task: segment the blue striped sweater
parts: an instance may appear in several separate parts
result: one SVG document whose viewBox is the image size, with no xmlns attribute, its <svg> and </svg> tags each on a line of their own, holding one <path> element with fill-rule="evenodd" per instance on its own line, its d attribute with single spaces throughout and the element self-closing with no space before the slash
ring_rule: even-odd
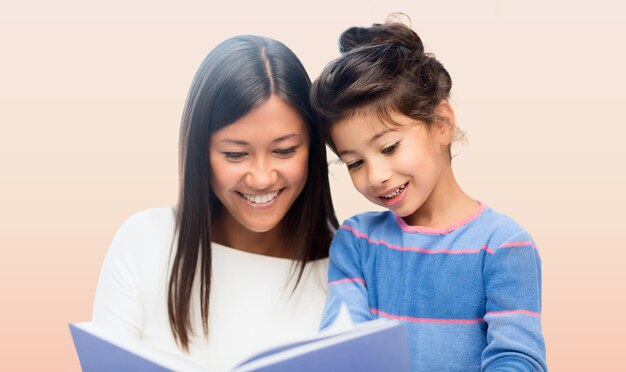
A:
<svg viewBox="0 0 626 372">
<path fill-rule="evenodd" d="M 534 242 L 529 234 L 512 219 L 482 205 L 471 217 L 445 229 L 408 226 L 402 219 L 390 212 L 370 212 L 351 217 L 340 227 L 331 245 L 329 271 L 329 292 L 321 328 L 329 326 L 337 315 L 342 303 L 346 303 L 354 322 L 360 322 L 382 317 L 402 320 L 407 327 L 412 369 L 416 371 L 441 371 L 504 370 L 525 371 L 546 370 L 545 346 L 541 328 L 541 261 Z"/>
</svg>

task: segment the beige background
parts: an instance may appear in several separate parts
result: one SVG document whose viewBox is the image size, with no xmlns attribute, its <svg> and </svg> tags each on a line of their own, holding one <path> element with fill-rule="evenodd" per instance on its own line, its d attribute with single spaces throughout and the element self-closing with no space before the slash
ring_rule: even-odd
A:
<svg viewBox="0 0 626 372">
<path fill-rule="evenodd" d="M 177 136 L 182 107 L 192 76 L 206 53 L 224 38 L 241 33 L 261 34 L 282 40 L 298 54 L 313 78 L 337 54 L 336 41 L 340 32 L 350 26 L 382 21 L 390 12 L 403 11 L 412 18 L 414 28 L 449 70 L 454 80 L 453 96 L 459 123 L 470 139 L 453 162 L 459 181 L 472 196 L 516 218 L 534 235 L 543 257 L 543 323 L 552 371 L 623 370 L 625 284 L 623 223 L 626 201 L 625 154 L 626 64 L 624 10 L 617 2 L 525 1 L 503 0 L 475 1 L 392 1 L 264 2 L 188 2 L 169 5 L 154 1 L 15 1 L 0 4 L 0 274 L 0 370 L 79 370 L 66 323 L 89 319 L 99 268 L 116 228 L 132 213 L 151 207 L 174 205 L 177 189 Z M 332 185 L 339 219 L 373 207 L 352 189 L 343 167 L 332 166 Z"/>
</svg>

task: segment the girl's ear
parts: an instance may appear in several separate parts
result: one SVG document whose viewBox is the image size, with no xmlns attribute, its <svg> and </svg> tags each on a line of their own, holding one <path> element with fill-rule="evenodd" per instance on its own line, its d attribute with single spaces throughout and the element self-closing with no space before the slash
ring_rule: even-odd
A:
<svg viewBox="0 0 626 372">
<path fill-rule="evenodd" d="M 447 147 L 452 143 L 456 129 L 456 124 L 454 111 L 447 100 L 442 100 L 436 108 L 435 112 L 437 119 L 433 127 L 433 133 L 439 144 Z"/>
</svg>

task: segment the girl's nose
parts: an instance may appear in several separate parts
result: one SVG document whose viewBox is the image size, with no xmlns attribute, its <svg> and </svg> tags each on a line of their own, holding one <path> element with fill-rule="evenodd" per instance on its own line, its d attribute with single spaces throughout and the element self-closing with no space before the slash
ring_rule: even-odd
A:
<svg viewBox="0 0 626 372">
<path fill-rule="evenodd" d="M 385 162 L 379 162 L 373 163 L 371 161 L 367 169 L 368 182 L 371 187 L 377 187 L 382 185 L 390 179 L 392 174 L 390 168 L 386 166 Z"/>
</svg>

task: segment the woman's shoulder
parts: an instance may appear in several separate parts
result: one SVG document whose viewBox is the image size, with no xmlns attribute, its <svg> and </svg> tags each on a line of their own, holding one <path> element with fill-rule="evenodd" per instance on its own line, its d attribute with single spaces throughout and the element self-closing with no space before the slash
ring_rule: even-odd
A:
<svg viewBox="0 0 626 372">
<path fill-rule="evenodd" d="M 127 218 L 125 222 L 123 223 L 121 228 L 129 228 L 133 229 L 142 228 L 160 228 L 172 226 L 175 220 L 175 215 L 174 208 L 170 207 L 161 207 L 159 208 L 153 208 L 144 210 L 136 213 Z"/>
<path fill-rule="evenodd" d="M 169 252 L 174 235 L 175 220 L 174 209 L 170 207 L 148 209 L 134 214 L 129 217 L 122 223 L 114 237 L 109 250 L 109 255 L 139 255 L 145 258 L 152 256 L 155 251 L 160 252 L 165 250 Z"/>
</svg>

